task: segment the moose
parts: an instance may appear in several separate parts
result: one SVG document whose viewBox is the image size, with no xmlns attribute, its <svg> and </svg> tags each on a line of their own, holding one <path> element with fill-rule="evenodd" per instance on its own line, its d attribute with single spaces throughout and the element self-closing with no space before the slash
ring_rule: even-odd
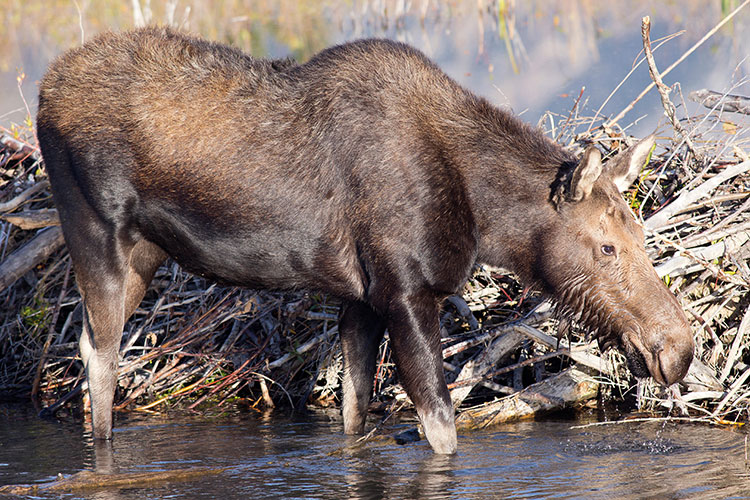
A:
<svg viewBox="0 0 750 500">
<path fill-rule="evenodd" d="M 374 39 L 354 41 L 326 49 L 306 61 L 256 59 L 239 50 L 167 28 L 149 27 L 128 32 L 104 34 L 54 60 L 40 84 L 37 134 L 84 307 L 80 352 L 89 384 L 94 439 L 111 439 L 119 350 L 124 324 L 142 299 L 158 267 L 170 256 L 188 271 L 223 284 L 260 289 L 310 289 L 329 293 L 342 299 L 339 328 L 345 366 L 342 383 L 345 433 L 362 434 L 373 383 L 377 347 L 388 329 L 399 379 L 413 402 L 433 451 L 450 455 L 458 449 L 453 409 L 444 377 L 440 345 L 439 312 L 443 299 L 461 289 L 476 262 L 506 268 L 557 302 L 563 312 L 603 342 L 623 350 L 633 374 L 668 386 L 684 378 L 694 354 L 691 328 L 676 298 L 658 278 L 645 252 L 643 232 L 620 194 L 638 175 L 655 141 L 651 135 L 605 163 L 597 147 L 589 146 L 580 159 L 516 117 L 461 87 L 418 50 L 397 42 Z"/>
</svg>

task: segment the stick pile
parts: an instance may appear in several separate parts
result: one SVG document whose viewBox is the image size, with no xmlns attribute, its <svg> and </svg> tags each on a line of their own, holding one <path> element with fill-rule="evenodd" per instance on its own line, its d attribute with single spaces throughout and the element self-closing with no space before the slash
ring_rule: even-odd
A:
<svg viewBox="0 0 750 500">
<path fill-rule="evenodd" d="M 644 48 L 673 132 L 664 131 L 638 184 L 626 197 L 647 232 L 647 248 L 659 274 L 679 298 L 691 321 L 697 345 L 696 360 L 683 384 L 667 390 L 631 378 L 619 353 L 601 353 L 574 324 L 557 324 L 551 305 L 501 269 L 478 268 L 460 295 L 447 298 L 441 318 L 446 375 L 462 426 L 472 428 L 583 403 L 596 394 L 655 412 L 675 412 L 717 422 L 747 420 L 750 401 L 750 302 L 747 293 L 750 282 L 750 187 L 747 104 L 742 96 L 702 90 L 690 95 L 708 107 L 705 114 L 680 119 L 649 52 L 648 29 L 644 28 Z M 313 292 L 281 293 L 222 288 L 185 273 L 171 260 L 158 271 L 149 292 L 123 332 L 116 410 L 161 412 L 177 405 L 195 410 L 240 405 L 243 409 L 339 405 L 342 362 L 337 333 L 338 301 Z M 36 396 L 53 412 L 69 409 L 86 387 L 77 350 L 77 336 L 81 328 L 81 305 L 38 149 L 30 139 L 0 128 L 0 398 Z M 580 148 L 595 142 L 605 154 L 614 153 L 630 140 L 615 123 L 580 116 L 580 95 L 568 117 L 544 116 L 549 135 L 569 147 Z M 386 337 L 379 352 L 373 409 L 393 408 L 407 399 L 397 382 Z"/>
</svg>

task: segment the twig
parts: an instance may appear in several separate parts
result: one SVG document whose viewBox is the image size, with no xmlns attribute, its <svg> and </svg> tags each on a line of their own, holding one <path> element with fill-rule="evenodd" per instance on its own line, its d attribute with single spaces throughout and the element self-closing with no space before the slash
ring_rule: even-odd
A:
<svg viewBox="0 0 750 500">
<path fill-rule="evenodd" d="M 746 114 L 750 114 L 750 97 L 737 95 L 720 93 L 706 89 L 694 90 L 688 94 L 688 98 L 708 108 L 714 108 L 717 104 L 721 103 L 721 110 L 726 111 Z"/>
<path fill-rule="evenodd" d="M 641 64 L 645 61 L 645 57 L 644 57 L 633 64 L 630 70 L 622 80 L 618 84 L 601 104 L 591 119 L 587 128 L 586 133 L 588 134 L 599 116 L 606 105 L 614 95 L 625 83 Z M 654 48 L 654 50 L 658 50 L 659 47 L 672 39 L 685 33 L 685 31 L 683 30 L 671 35 L 663 37 L 656 42 L 658 42 Z"/>
<path fill-rule="evenodd" d="M 661 73 L 661 77 L 665 77 L 670 72 L 693 52 L 718 31 L 723 26 L 728 22 L 742 9 L 750 2 L 750 0 L 746 0 L 721 21 L 689 49 L 678 59 L 663 72 Z M 652 82 L 624 109 L 617 115 L 605 124 L 603 128 L 610 128 L 627 114 L 635 105 L 639 101 L 656 85 Z"/>
<path fill-rule="evenodd" d="M 44 369 L 48 353 L 52 340 L 55 334 L 55 328 L 61 307 L 67 291 L 68 283 L 71 267 L 71 261 L 68 260 L 62 286 L 53 312 L 45 341 L 32 385 L 31 396 L 32 400 L 36 400 L 43 370 Z"/>
<path fill-rule="evenodd" d="M 711 416 L 713 418 L 717 418 L 718 416 L 731 399 L 743 385 L 750 375 L 750 367 L 747 367 L 740 377 L 737 378 L 733 383 L 726 395 L 722 400 L 714 411 Z"/>
<path fill-rule="evenodd" d="M 702 161 L 702 156 L 696 149 L 688 134 L 675 116 L 675 107 L 669 98 L 669 94 L 671 90 L 667 85 L 663 83 L 662 78 L 658 71 L 651 49 L 650 32 L 651 25 L 649 16 L 642 17 L 642 24 L 641 31 L 644 50 L 650 74 L 653 81 L 660 95 L 665 114 L 669 119 L 673 127 L 682 138 L 699 161 Z"/>
<path fill-rule="evenodd" d="M 317 344 L 330 338 L 334 335 L 338 333 L 338 326 L 334 326 L 321 334 L 315 337 L 298 348 L 292 353 L 288 353 L 267 365 L 268 368 L 277 368 L 285 363 L 294 356 L 303 354 L 317 345 Z"/>
<path fill-rule="evenodd" d="M 575 101 L 573 106 L 570 111 L 567 118 L 556 137 L 555 138 L 555 142 L 559 141 L 562 136 L 564 132 L 567 128 L 575 111 L 577 108 L 585 90 L 585 86 L 582 86 L 578 96 Z"/>
<path fill-rule="evenodd" d="M 49 187 L 49 183 L 46 181 L 42 181 L 36 183 L 15 197 L 7 201 L 0 204 L 0 213 L 6 213 L 14 210 L 35 194 Z"/>
<path fill-rule="evenodd" d="M 745 244 L 750 238 L 750 233 L 741 230 L 739 233 L 729 236 L 714 244 L 706 247 L 700 247 L 686 248 L 655 233 L 657 238 L 676 249 L 679 253 L 654 268 L 660 277 L 685 275 L 698 270 L 702 267 L 710 270 L 716 276 L 720 276 L 725 280 L 740 285 L 745 284 L 725 273 L 710 261 L 730 253 L 735 252 Z"/>
<path fill-rule="evenodd" d="M 612 371 L 608 366 L 607 362 L 598 356 L 588 353 L 588 346 L 580 347 L 569 347 L 567 340 L 559 340 L 525 324 L 519 324 L 515 328 L 528 337 L 553 349 L 558 349 L 559 347 L 568 348 L 569 352 L 568 356 L 576 362 L 584 365 L 606 374 L 611 375 Z"/>
<path fill-rule="evenodd" d="M 570 429 L 583 429 L 593 427 L 612 425 L 627 424 L 649 422 L 676 422 L 699 423 L 704 423 L 725 425 L 726 423 L 713 418 L 701 417 L 650 417 L 628 418 L 620 420 L 599 422 L 594 422 L 586 424 L 571 426 Z"/>
<path fill-rule="evenodd" d="M 725 364 L 719 377 L 719 381 L 723 383 L 728 377 L 734 365 L 736 360 L 740 354 L 740 347 L 742 344 L 746 334 L 750 328 L 750 306 L 748 306 L 737 330 L 729 352 L 726 358 Z"/>
<path fill-rule="evenodd" d="M 457 381 L 448 385 L 449 390 L 470 385 L 475 385 L 482 381 L 499 375 L 513 371 L 518 368 L 524 367 L 556 357 L 563 356 L 569 356 L 570 353 L 568 349 L 560 349 L 556 351 L 542 355 L 536 356 L 514 364 L 509 365 L 499 369 L 468 379 Z"/>
<path fill-rule="evenodd" d="M 644 226 L 648 229 L 654 231 L 658 230 L 667 224 L 670 218 L 688 206 L 708 195 L 722 183 L 738 175 L 743 174 L 750 170 L 750 162 L 747 161 L 730 165 L 713 177 L 704 182 L 699 186 L 689 191 L 683 191 L 676 199 L 646 220 Z"/>
<path fill-rule="evenodd" d="M 483 343 L 490 341 L 503 334 L 514 331 L 517 325 L 524 323 L 531 324 L 537 324 L 550 318 L 552 315 L 551 308 L 543 311 L 533 312 L 525 317 L 509 323 L 492 328 L 481 334 L 477 335 L 470 339 L 452 345 L 443 349 L 442 354 L 444 359 L 448 358 L 477 345 Z"/>
</svg>

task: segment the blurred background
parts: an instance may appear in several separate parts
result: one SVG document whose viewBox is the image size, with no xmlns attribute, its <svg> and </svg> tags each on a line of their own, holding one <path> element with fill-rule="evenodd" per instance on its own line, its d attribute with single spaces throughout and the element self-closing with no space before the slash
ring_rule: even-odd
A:
<svg viewBox="0 0 750 500">
<path fill-rule="evenodd" d="M 231 43 L 258 57 L 292 56 L 303 61 L 326 46 L 362 37 L 384 37 L 407 42 L 421 49 L 455 79 L 496 104 L 522 114 L 527 122 L 538 123 L 546 111 L 566 116 L 585 85 L 579 112 L 593 116 L 632 68 L 642 49 L 640 22 L 644 15 L 652 16 L 651 38 L 656 48 L 659 38 L 675 35 L 654 51 L 657 64 L 662 71 L 742 2 L 738 0 L 672 0 L 609 2 L 586 0 L 470 0 L 278 0 L 4 0 L 0 13 L 0 122 L 23 124 L 28 114 L 23 95 L 33 118 L 36 104 L 37 83 L 52 58 L 105 30 L 124 30 L 146 22 L 171 24 L 215 40 Z M 693 89 L 709 88 L 720 92 L 743 86 L 750 71 L 749 10 L 743 10 L 664 79 L 669 86 L 679 81 L 685 96 Z M 646 66 L 642 64 L 600 110 L 606 117 L 618 114 L 650 81 Z M 657 94 L 652 91 L 619 125 L 637 124 L 629 132 L 642 135 L 655 129 L 662 114 Z M 544 118 L 545 126 L 550 126 L 549 116 Z"/>
</svg>

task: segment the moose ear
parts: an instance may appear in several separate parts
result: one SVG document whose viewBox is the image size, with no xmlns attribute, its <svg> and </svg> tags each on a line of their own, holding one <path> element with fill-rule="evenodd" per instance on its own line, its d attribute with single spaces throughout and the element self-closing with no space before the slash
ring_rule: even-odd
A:
<svg viewBox="0 0 750 500">
<path fill-rule="evenodd" d="M 606 168 L 606 174 L 614 183 L 620 192 L 624 192 L 633 183 L 640 173 L 653 146 L 655 141 L 655 134 L 651 134 L 627 149 L 625 152 L 619 154 L 607 163 Z"/>
<path fill-rule="evenodd" d="M 574 202 L 579 201 L 585 198 L 591 193 L 594 184 L 601 174 L 602 170 L 601 154 L 597 148 L 593 146 L 589 146 L 585 151 L 583 156 L 574 170 L 570 185 L 570 190 L 567 199 Z"/>
</svg>

